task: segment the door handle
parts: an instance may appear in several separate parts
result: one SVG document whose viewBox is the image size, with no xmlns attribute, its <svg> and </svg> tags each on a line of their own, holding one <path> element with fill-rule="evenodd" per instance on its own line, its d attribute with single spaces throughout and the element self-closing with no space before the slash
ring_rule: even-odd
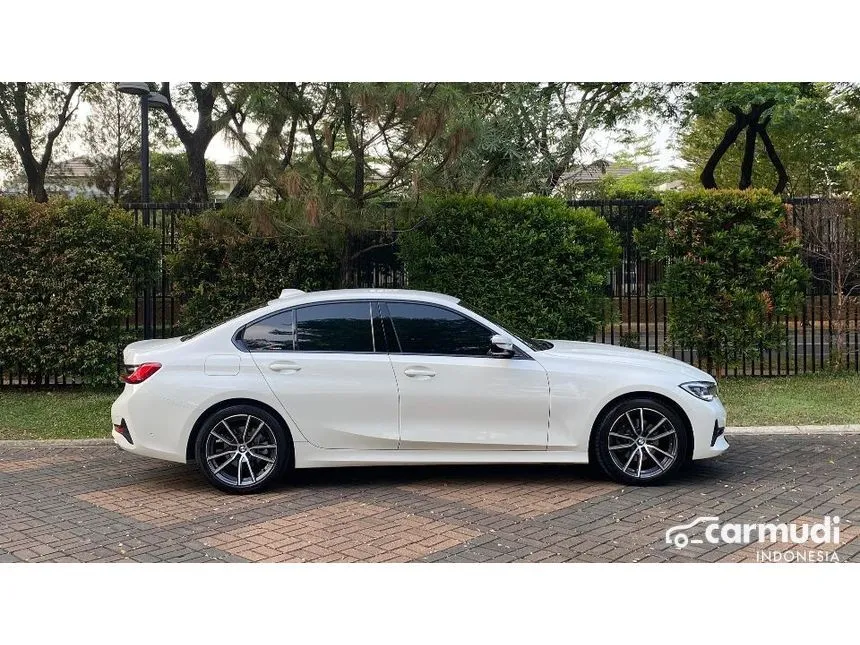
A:
<svg viewBox="0 0 860 645">
<path fill-rule="evenodd" d="M 404 370 L 404 374 L 409 377 L 423 379 L 428 379 L 434 377 L 436 374 L 436 372 L 430 369 L 422 367 L 409 367 Z"/>
<path fill-rule="evenodd" d="M 287 373 L 297 372 L 301 370 L 301 366 L 289 361 L 278 361 L 272 363 L 268 366 L 270 370 L 277 372 L 289 372 Z"/>
</svg>

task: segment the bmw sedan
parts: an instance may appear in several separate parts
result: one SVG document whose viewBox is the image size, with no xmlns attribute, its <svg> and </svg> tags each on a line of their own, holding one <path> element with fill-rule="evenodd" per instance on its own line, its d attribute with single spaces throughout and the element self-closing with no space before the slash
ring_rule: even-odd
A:
<svg viewBox="0 0 860 645">
<path fill-rule="evenodd" d="M 125 388 L 112 407 L 113 440 L 128 452 L 183 463 L 196 461 L 206 478 L 217 488 L 234 493 L 258 492 L 294 468 L 377 465 L 519 463 L 595 463 L 612 479 L 629 484 L 650 484 L 667 479 L 688 460 L 715 457 L 729 448 L 724 436 L 725 412 L 711 376 L 685 363 L 654 353 L 593 343 L 532 339 L 506 328 L 452 296 L 411 290 L 354 289 L 308 293 L 288 289 L 268 304 L 203 331 L 184 337 L 136 342 L 124 348 Z"/>
</svg>

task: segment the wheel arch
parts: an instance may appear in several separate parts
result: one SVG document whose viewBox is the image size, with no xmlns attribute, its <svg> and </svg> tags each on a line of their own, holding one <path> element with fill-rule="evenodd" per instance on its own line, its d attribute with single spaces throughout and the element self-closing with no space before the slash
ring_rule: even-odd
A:
<svg viewBox="0 0 860 645">
<path fill-rule="evenodd" d="M 186 447 L 186 461 L 195 461 L 195 444 L 200 430 L 204 422 L 212 415 L 219 411 L 235 405 L 249 405 L 256 406 L 264 410 L 276 418 L 282 425 L 291 443 L 294 443 L 290 427 L 283 415 L 271 406 L 259 400 L 245 397 L 239 397 L 222 400 L 212 405 L 201 413 L 198 417 L 193 426 Z"/>
<path fill-rule="evenodd" d="M 685 460 L 689 461 L 693 455 L 695 438 L 692 429 L 692 424 L 687 414 L 679 404 L 668 396 L 653 391 L 642 390 L 622 394 L 612 399 L 605 404 L 595 418 L 589 433 L 589 461 L 594 461 L 595 438 L 599 427 L 611 408 L 625 401 L 641 398 L 648 398 L 653 399 L 667 406 L 677 414 L 683 423 L 687 441 Z"/>
</svg>

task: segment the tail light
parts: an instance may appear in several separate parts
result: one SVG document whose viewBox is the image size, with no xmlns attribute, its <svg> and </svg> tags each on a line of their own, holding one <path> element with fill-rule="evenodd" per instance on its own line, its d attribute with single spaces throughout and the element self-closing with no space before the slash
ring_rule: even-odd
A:
<svg viewBox="0 0 860 645">
<path fill-rule="evenodd" d="M 146 380 L 161 368 L 161 363 L 150 362 L 152 363 L 144 363 L 137 366 L 133 366 L 129 368 L 130 373 L 120 376 L 120 379 L 126 383 L 131 384 L 139 384 Z"/>
</svg>

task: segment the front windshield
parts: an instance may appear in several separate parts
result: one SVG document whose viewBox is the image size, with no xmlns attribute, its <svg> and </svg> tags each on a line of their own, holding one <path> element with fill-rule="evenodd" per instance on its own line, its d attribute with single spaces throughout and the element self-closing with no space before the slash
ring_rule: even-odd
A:
<svg viewBox="0 0 860 645">
<path fill-rule="evenodd" d="M 500 321 L 495 317 L 488 314 L 479 308 L 464 301 L 459 301 L 459 305 L 471 311 L 501 327 L 508 331 L 514 338 L 527 346 L 534 351 L 541 351 L 550 349 L 554 346 L 551 342 L 544 340 L 531 338 L 517 331 L 515 328 L 508 324 Z"/>
</svg>

